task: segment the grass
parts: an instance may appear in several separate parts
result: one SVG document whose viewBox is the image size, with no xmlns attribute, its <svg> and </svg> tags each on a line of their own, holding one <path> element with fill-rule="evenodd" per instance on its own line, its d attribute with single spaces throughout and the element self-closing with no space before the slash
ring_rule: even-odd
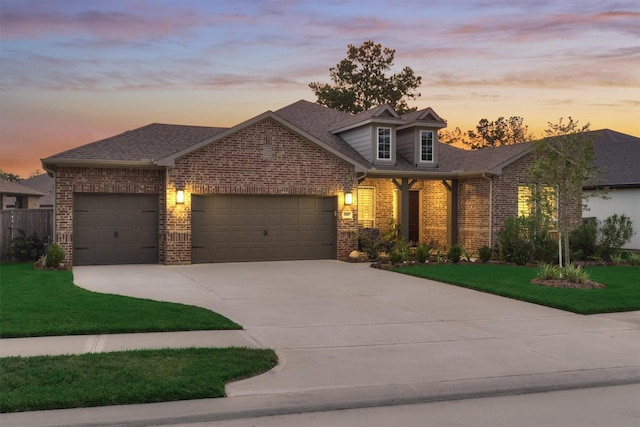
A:
<svg viewBox="0 0 640 427">
<path fill-rule="evenodd" d="M 95 354 L 28 357 L 10 357 L 0 359 L 0 412 L 11 412 L 111 405 L 221 397 L 225 395 L 224 386 L 226 382 L 250 377 L 267 371 L 276 365 L 277 357 L 272 350 L 260 350 L 241 348 L 225 348 L 219 349 L 190 348 L 182 349 L 148 350 Z"/>
<path fill-rule="evenodd" d="M 434 280 L 511 298 L 582 314 L 589 314 L 640 310 L 640 267 L 602 266 L 587 268 L 592 280 L 606 285 L 605 289 L 577 289 L 546 287 L 532 284 L 531 280 L 536 277 L 538 269 L 534 268 L 487 264 L 466 264 L 462 265 L 446 264 L 430 264 L 397 268 L 393 271 Z"/>
<path fill-rule="evenodd" d="M 192 330 L 243 329 L 242 327 L 223 316 L 203 308 L 174 303 L 160 302 L 115 295 L 101 294 L 85 290 L 74 285 L 71 271 L 48 271 L 34 270 L 31 264 L 1 264 L 0 269 L 0 338 L 66 335 L 149 332 Z"/>
</svg>

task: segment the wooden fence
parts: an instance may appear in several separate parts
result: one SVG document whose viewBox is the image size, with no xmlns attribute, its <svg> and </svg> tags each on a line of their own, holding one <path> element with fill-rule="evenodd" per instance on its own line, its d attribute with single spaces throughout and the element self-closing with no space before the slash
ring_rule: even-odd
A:
<svg viewBox="0 0 640 427">
<path fill-rule="evenodd" d="M 7 260 L 6 253 L 11 243 L 12 238 L 20 235 L 18 230 L 23 230 L 27 236 L 31 235 L 35 233 L 41 239 L 50 242 L 53 237 L 53 209 L 12 209 L 10 210 L 0 210 L 0 256 L 3 260 Z"/>
</svg>

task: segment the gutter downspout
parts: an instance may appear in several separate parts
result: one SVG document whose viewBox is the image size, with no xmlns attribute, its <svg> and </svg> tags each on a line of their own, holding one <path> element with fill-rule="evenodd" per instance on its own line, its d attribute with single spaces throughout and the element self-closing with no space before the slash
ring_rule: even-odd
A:
<svg viewBox="0 0 640 427">
<path fill-rule="evenodd" d="M 489 181 L 490 186 L 489 205 L 490 203 L 489 210 L 489 238 L 488 247 L 491 248 L 493 247 L 493 181 L 492 177 L 487 177 L 485 172 L 481 177 Z"/>
</svg>

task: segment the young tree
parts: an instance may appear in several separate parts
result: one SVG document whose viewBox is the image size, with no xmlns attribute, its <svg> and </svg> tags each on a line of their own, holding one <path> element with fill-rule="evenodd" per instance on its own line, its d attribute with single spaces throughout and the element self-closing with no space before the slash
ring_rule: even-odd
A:
<svg viewBox="0 0 640 427">
<path fill-rule="evenodd" d="M 594 164 L 595 156 L 595 150 L 593 138 L 588 134 L 590 123 L 580 127 L 578 122 L 569 117 L 567 123 L 561 117 L 556 124 L 549 122 L 549 126 L 545 133 L 545 138 L 534 143 L 533 160 L 529 169 L 529 175 L 531 182 L 555 188 L 557 192 L 557 199 L 559 206 L 553 206 L 557 211 L 558 230 L 563 241 L 565 266 L 570 264 L 569 237 L 570 232 L 580 224 L 582 203 L 580 203 L 584 198 L 583 187 L 597 177 L 600 171 Z M 575 211 L 580 208 L 580 212 Z"/>
<path fill-rule="evenodd" d="M 359 47 L 348 45 L 347 57 L 329 70 L 332 84 L 313 82 L 308 85 L 314 91 L 318 103 L 332 108 L 351 113 L 356 113 L 368 110 L 378 105 L 389 104 L 397 113 L 402 114 L 415 110 L 415 108 L 409 108 L 406 99 L 415 99 L 421 95 L 415 90 L 421 85 L 421 77 L 416 75 L 410 67 L 405 67 L 401 72 L 390 76 L 385 75 L 393 65 L 395 50 L 387 48 L 370 40 L 365 42 Z"/>
<path fill-rule="evenodd" d="M 524 124 L 524 118 L 517 116 L 513 116 L 508 119 L 501 117 L 494 121 L 489 121 L 484 118 L 480 120 L 475 130 L 469 130 L 467 133 L 468 139 L 462 140 L 465 144 L 470 145 L 473 150 L 488 147 L 495 147 L 531 141 L 534 136 L 528 131 L 528 126 Z"/>
</svg>

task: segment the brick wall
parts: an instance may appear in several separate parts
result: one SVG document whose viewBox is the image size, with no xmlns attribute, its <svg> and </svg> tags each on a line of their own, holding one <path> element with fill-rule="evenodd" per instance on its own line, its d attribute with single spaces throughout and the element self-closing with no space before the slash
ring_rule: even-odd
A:
<svg viewBox="0 0 640 427">
<path fill-rule="evenodd" d="M 223 139 L 177 159 L 175 167 L 168 170 L 167 179 L 166 222 L 161 225 L 167 237 L 164 255 L 168 264 L 191 263 L 190 247 L 191 243 L 191 214 L 190 210 L 191 194 L 205 195 L 226 194 L 336 196 L 356 188 L 356 176 L 354 167 L 270 119 L 265 119 Z M 338 259 L 345 259 L 357 246 L 357 218 L 344 219 L 339 215 L 337 227 Z M 185 205 L 176 205 L 174 198 L 176 188 L 185 188 Z M 343 208 L 340 204 L 339 211 Z"/>
<path fill-rule="evenodd" d="M 60 244 L 65 254 L 65 264 L 73 266 L 73 193 L 106 193 L 149 194 L 160 194 L 159 210 L 160 222 L 162 223 L 164 215 L 162 207 L 164 203 L 163 191 L 164 185 L 163 176 L 165 172 L 161 169 L 136 169 L 130 168 L 126 169 L 108 168 L 74 168 L 64 167 L 58 169 L 56 173 L 55 202 L 55 241 Z"/>
<path fill-rule="evenodd" d="M 490 211 L 490 184 L 489 180 L 481 178 L 477 178 L 459 181 L 458 220 L 458 244 L 469 252 L 477 254 L 477 250 L 482 246 L 486 245 L 491 246 L 489 231 L 489 225 L 491 216 Z"/>
</svg>

